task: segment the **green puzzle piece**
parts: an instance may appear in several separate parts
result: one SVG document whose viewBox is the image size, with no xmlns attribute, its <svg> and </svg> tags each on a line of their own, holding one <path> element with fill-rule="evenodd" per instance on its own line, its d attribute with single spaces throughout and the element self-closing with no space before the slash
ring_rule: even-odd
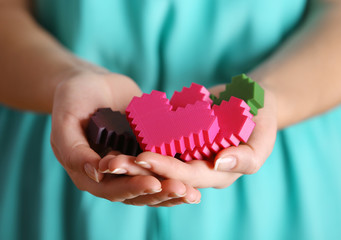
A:
<svg viewBox="0 0 341 240">
<path fill-rule="evenodd" d="M 211 104 L 219 105 L 221 105 L 216 103 L 218 103 L 218 99 L 215 95 L 211 94 L 210 95 L 210 99 L 214 102 Z"/>
<path fill-rule="evenodd" d="M 223 100 L 228 101 L 232 95 L 233 96 L 242 99 L 251 107 L 250 111 L 253 115 L 257 115 L 258 109 L 264 107 L 264 90 L 260 86 L 260 85 L 244 74 L 243 74 L 232 77 L 232 81 L 230 84 L 226 84 L 226 90 L 220 93 L 219 98 L 218 98 L 211 94 L 210 97 L 213 101 L 213 104 L 220 105 Z"/>
</svg>

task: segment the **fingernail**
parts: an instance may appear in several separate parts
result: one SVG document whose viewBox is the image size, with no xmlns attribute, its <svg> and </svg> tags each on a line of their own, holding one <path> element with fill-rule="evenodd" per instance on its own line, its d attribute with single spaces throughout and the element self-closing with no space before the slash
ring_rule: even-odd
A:
<svg viewBox="0 0 341 240">
<path fill-rule="evenodd" d="M 127 173 L 127 170 L 122 168 L 117 168 L 115 169 L 109 173 L 116 174 L 123 174 Z"/>
<path fill-rule="evenodd" d="M 173 198 L 178 198 L 183 197 L 187 194 L 186 193 L 182 194 L 175 193 L 171 193 L 167 196 Z"/>
<path fill-rule="evenodd" d="M 145 191 L 144 193 L 153 194 L 153 193 L 157 193 L 162 191 L 162 188 L 158 189 L 150 189 Z"/>
<path fill-rule="evenodd" d="M 199 202 L 197 201 L 190 201 L 187 199 L 184 200 L 184 201 L 189 204 L 197 204 L 201 201 L 199 199 Z"/>
<path fill-rule="evenodd" d="M 84 169 L 86 173 L 88 176 L 89 177 L 98 183 L 99 183 L 99 178 L 97 170 L 91 165 L 92 164 L 87 163 L 84 165 Z"/>
<path fill-rule="evenodd" d="M 217 171 L 229 171 L 235 167 L 237 162 L 235 157 L 230 156 L 228 157 L 224 157 L 220 158 L 216 161 L 214 169 Z"/>
<path fill-rule="evenodd" d="M 144 161 L 136 161 L 134 162 L 144 168 L 149 169 L 151 168 L 151 165 L 148 163 Z"/>
</svg>

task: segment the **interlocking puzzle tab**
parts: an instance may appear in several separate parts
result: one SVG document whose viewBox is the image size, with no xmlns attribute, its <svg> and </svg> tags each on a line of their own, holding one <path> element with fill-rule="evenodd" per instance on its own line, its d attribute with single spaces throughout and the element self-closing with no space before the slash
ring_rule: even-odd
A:
<svg viewBox="0 0 341 240">
<path fill-rule="evenodd" d="M 119 151 L 124 154 L 135 156 L 142 152 L 137 141 L 135 136 L 132 131 L 126 118 L 125 115 L 117 111 L 113 111 L 109 108 L 100 108 L 90 118 L 87 130 L 87 135 L 89 143 L 91 148 L 95 150 L 98 154 L 103 155 L 110 149 Z"/>
<path fill-rule="evenodd" d="M 243 74 L 232 77 L 232 82 L 226 85 L 226 90 L 220 93 L 219 98 L 214 97 L 216 96 L 211 95 L 211 99 L 213 100 L 213 104 L 220 105 L 223 100 L 228 101 L 232 95 L 233 96 L 242 99 L 249 105 L 251 109 L 250 111 L 253 115 L 257 115 L 258 109 L 264 107 L 264 90 L 260 86 L 260 85 L 244 74 Z"/>
</svg>

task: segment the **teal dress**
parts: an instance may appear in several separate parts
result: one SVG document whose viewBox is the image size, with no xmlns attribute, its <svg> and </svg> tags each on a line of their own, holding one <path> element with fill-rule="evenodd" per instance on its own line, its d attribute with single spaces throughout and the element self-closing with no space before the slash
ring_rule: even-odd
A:
<svg viewBox="0 0 341 240">
<path fill-rule="evenodd" d="M 242 177 L 227 189 L 202 189 L 202 202 L 198 205 L 184 205 L 168 208 L 135 207 L 107 201 L 78 190 L 73 184 L 54 156 L 49 143 L 51 125 L 50 116 L 27 112 L 21 112 L 0 106 L 0 239 L 47 239 L 51 240 L 70 239 L 74 240 L 111 239 L 144 240 L 163 239 L 167 240 L 212 239 L 275 240 L 282 239 L 341 239 L 341 174 L 341 151 L 339 147 L 341 140 L 341 108 L 336 108 L 329 112 L 280 131 L 272 154 L 258 173 Z M 146 93 L 154 89 L 166 91 L 168 95 L 194 82 L 210 87 L 220 83 L 227 83 L 233 75 L 249 71 L 272 53 L 300 21 L 306 7 L 304 0 L 151 0 L 102 0 L 37 0 L 35 6 L 37 21 L 67 48 L 80 57 L 113 71 L 132 77 Z"/>
</svg>

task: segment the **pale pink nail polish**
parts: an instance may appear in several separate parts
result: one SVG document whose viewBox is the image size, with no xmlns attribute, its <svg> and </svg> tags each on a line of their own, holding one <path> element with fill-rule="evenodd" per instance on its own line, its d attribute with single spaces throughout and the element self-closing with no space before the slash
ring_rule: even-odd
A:
<svg viewBox="0 0 341 240">
<path fill-rule="evenodd" d="M 117 168 L 115 169 L 109 173 L 116 174 L 123 174 L 127 173 L 127 170 L 122 168 Z"/>
<path fill-rule="evenodd" d="M 151 165 L 148 163 L 144 161 L 135 161 L 135 163 L 144 168 L 149 169 L 151 168 Z"/>
<path fill-rule="evenodd" d="M 90 178 L 98 183 L 99 183 L 99 178 L 97 170 L 91 165 L 92 164 L 87 163 L 84 165 L 84 169 L 88 177 L 90 177 Z"/>
<path fill-rule="evenodd" d="M 215 163 L 215 167 L 213 168 L 217 171 L 229 171 L 235 167 L 237 162 L 236 158 L 231 156 L 227 157 L 222 157 L 218 159 Z"/>
</svg>

